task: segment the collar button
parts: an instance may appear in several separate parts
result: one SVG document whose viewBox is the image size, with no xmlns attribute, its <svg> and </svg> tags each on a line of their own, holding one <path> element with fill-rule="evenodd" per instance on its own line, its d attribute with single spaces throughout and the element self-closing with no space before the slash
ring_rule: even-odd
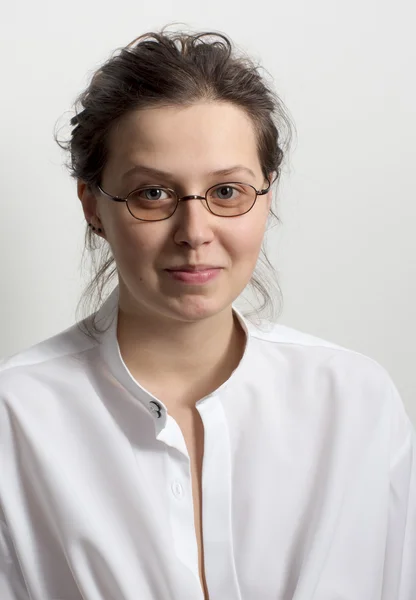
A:
<svg viewBox="0 0 416 600">
<path fill-rule="evenodd" d="M 150 401 L 149 404 L 149 408 L 153 415 L 154 415 L 158 418 L 161 418 L 162 414 L 162 407 L 155 401 Z"/>
</svg>

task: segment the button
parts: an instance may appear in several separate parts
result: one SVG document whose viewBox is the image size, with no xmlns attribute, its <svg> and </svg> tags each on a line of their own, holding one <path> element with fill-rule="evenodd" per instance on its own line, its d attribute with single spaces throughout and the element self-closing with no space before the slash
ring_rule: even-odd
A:
<svg viewBox="0 0 416 600">
<path fill-rule="evenodd" d="M 158 418 L 160 418 L 162 415 L 162 408 L 158 403 L 154 401 L 150 401 L 149 404 L 149 408 L 152 413 L 153 414 Z"/>
<path fill-rule="evenodd" d="M 173 481 L 171 487 L 173 494 L 177 499 L 182 498 L 184 494 L 182 486 L 179 481 Z"/>
</svg>

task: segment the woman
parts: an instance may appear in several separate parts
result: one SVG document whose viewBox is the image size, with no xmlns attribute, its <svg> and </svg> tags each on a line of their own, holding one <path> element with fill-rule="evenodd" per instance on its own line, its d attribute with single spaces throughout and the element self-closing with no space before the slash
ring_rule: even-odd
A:
<svg viewBox="0 0 416 600">
<path fill-rule="evenodd" d="M 161 33 L 143 35 L 103 65 L 80 98 L 82 110 L 72 119 L 71 164 L 90 239 L 94 236 L 108 251 L 92 285 L 100 290 L 111 267 L 119 282 L 105 302 L 86 320 L 4 361 L 0 375 L 2 468 L 0 482 L 1 520 L 1 600 L 336 600 L 411 600 L 416 598 L 416 481 L 415 434 L 393 381 L 377 362 L 358 353 L 278 324 L 249 322 L 233 304 L 249 282 L 262 286 L 254 274 L 272 204 L 272 183 L 279 178 L 283 158 L 282 129 L 291 125 L 282 105 L 247 58 L 236 56 L 227 37 Z"/>
</svg>

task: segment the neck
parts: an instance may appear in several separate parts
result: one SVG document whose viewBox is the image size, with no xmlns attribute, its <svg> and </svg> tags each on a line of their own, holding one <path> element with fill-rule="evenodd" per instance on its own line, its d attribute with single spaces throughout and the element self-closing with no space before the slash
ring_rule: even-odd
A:
<svg viewBox="0 0 416 600">
<path fill-rule="evenodd" d="M 214 390 L 227 380 L 240 361 L 244 351 L 246 336 L 230 305 L 228 309 L 212 317 L 194 322 L 187 322 L 153 318 L 145 315 L 137 315 L 119 308 L 117 334 L 121 354 L 126 365 L 132 375 L 140 384 L 166 404 L 175 405 L 176 409 L 194 405 L 196 401 Z"/>
</svg>

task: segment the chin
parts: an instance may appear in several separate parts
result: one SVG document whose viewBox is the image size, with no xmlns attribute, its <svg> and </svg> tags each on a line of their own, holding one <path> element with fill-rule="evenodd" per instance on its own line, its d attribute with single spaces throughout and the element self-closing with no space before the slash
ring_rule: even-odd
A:
<svg viewBox="0 0 416 600">
<path fill-rule="evenodd" d="M 188 321 L 195 321 L 212 317 L 224 311 L 231 305 L 231 300 L 230 302 L 225 299 L 191 295 L 173 299 L 166 308 L 165 312 L 181 320 Z"/>
</svg>

